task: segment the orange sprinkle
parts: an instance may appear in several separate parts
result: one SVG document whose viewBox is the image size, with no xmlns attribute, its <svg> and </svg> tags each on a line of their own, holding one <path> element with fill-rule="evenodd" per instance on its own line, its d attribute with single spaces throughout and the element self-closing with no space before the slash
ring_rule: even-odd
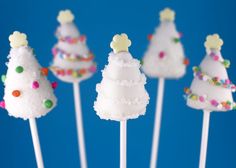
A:
<svg viewBox="0 0 236 168">
<path fill-rule="evenodd" d="M 80 69 L 79 72 L 79 74 L 85 74 L 86 73 L 86 69 Z"/>
<path fill-rule="evenodd" d="M 183 62 L 183 64 L 187 66 L 188 64 L 189 66 L 189 59 L 187 58 L 185 58 Z"/>
<path fill-rule="evenodd" d="M 48 74 L 48 70 L 49 72 L 48 68 L 41 68 L 41 74 L 45 76 L 49 75 Z"/>
<path fill-rule="evenodd" d="M 151 34 L 150 34 L 147 36 L 148 40 L 151 40 L 153 35 Z"/>
<path fill-rule="evenodd" d="M 19 97 L 21 94 L 22 93 L 18 90 L 14 90 L 12 93 L 13 96 L 15 97 Z"/>
</svg>

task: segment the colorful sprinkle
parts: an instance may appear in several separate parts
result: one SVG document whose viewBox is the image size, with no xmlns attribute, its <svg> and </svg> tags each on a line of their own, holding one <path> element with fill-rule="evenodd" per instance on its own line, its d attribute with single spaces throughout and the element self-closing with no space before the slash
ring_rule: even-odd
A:
<svg viewBox="0 0 236 168">
<path fill-rule="evenodd" d="M 0 101 L 0 108 L 6 109 L 5 108 L 5 101 Z"/>
<path fill-rule="evenodd" d="M 48 109 L 49 109 L 53 106 L 53 102 L 49 99 L 48 99 L 44 101 L 44 107 Z"/>
<path fill-rule="evenodd" d="M 232 92 L 235 92 L 236 90 L 236 86 L 228 79 L 221 79 L 218 77 L 212 77 L 203 72 L 202 72 L 200 67 L 195 67 L 197 66 L 193 67 L 194 75 L 196 77 L 200 80 L 206 81 L 210 84 L 215 86 L 219 86 L 224 88 L 231 89 Z"/>
<path fill-rule="evenodd" d="M 225 68 L 229 68 L 230 66 L 230 61 L 225 59 L 224 61 L 221 57 L 221 60 L 220 57 L 213 52 L 212 52 L 209 54 L 214 61 L 218 61 L 219 62 L 223 65 L 224 65 Z"/>
<path fill-rule="evenodd" d="M 52 51 L 52 55 L 53 53 L 54 57 L 59 56 L 59 57 L 69 61 L 77 61 L 88 62 L 94 59 L 94 55 L 90 52 L 88 56 L 89 57 L 85 57 L 83 56 L 78 54 L 74 55 L 73 53 L 73 55 L 62 50 L 58 48 L 53 48 Z"/>
<path fill-rule="evenodd" d="M 48 72 L 49 72 L 48 68 L 41 68 L 41 74 L 44 76 L 48 76 Z"/>
<path fill-rule="evenodd" d="M 32 88 L 34 89 L 38 89 L 39 88 L 39 84 L 38 81 L 34 81 L 32 84 Z"/>
<path fill-rule="evenodd" d="M 80 42 L 85 42 L 86 40 L 86 36 L 82 35 L 78 37 L 68 37 L 70 36 L 64 37 L 60 37 L 59 40 L 65 42 L 69 43 L 70 44 L 74 44 Z"/>
<path fill-rule="evenodd" d="M 58 83 L 56 82 L 52 82 L 51 85 L 53 89 L 56 89 L 58 85 Z"/>
<path fill-rule="evenodd" d="M 1 77 L 1 81 L 4 83 L 5 83 L 6 77 L 6 75 L 2 75 Z"/>
<path fill-rule="evenodd" d="M 150 33 L 147 37 L 148 40 L 152 40 L 153 35 L 151 34 Z"/>
<path fill-rule="evenodd" d="M 199 95 L 192 93 L 192 91 L 188 88 L 186 88 L 184 89 L 185 93 L 185 98 L 188 99 L 195 101 L 198 101 L 202 103 L 208 103 L 213 106 L 221 110 L 221 109 L 228 110 L 236 109 L 236 104 L 234 102 L 226 101 L 220 102 L 214 99 L 207 99 L 207 96 L 205 95 Z"/>
<path fill-rule="evenodd" d="M 189 66 L 189 59 L 187 58 L 185 58 L 183 62 L 183 64 L 187 66 L 188 64 Z"/>
<path fill-rule="evenodd" d="M 159 54 L 159 58 L 162 59 L 164 58 L 165 54 L 164 50 L 163 52 L 162 50 Z"/>
<path fill-rule="evenodd" d="M 175 43 L 179 43 L 180 42 L 180 38 L 176 38 L 178 37 L 174 38 L 173 39 L 174 44 Z"/>
<path fill-rule="evenodd" d="M 15 70 L 17 73 L 22 73 L 24 70 L 25 69 L 21 66 L 17 66 Z"/>
<path fill-rule="evenodd" d="M 18 90 L 14 90 L 12 93 L 13 96 L 15 97 L 19 97 L 21 94 L 22 93 Z"/>
</svg>

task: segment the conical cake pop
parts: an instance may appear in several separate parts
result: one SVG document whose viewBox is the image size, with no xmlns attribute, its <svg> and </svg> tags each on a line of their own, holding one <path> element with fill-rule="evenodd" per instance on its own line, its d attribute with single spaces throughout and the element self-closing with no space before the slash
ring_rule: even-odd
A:
<svg viewBox="0 0 236 168">
<path fill-rule="evenodd" d="M 223 41 L 217 33 L 213 35 L 209 35 L 206 40 L 205 45 L 207 52 L 206 56 L 201 63 L 199 67 L 193 67 L 194 74 L 194 78 L 190 88 L 185 88 L 186 97 L 188 106 L 195 109 L 199 109 L 203 110 L 204 114 L 203 122 L 202 135 L 201 152 L 200 157 L 199 168 L 205 168 L 207 148 L 208 134 L 209 128 L 210 112 L 215 111 L 222 112 L 231 110 L 236 109 L 236 105 L 234 101 L 233 102 L 232 92 L 235 92 L 236 86 L 229 80 L 226 68 L 228 68 L 230 64 L 229 60 L 224 59 L 221 54 L 221 46 L 223 45 Z"/>
<path fill-rule="evenodd" d="M 149 36 L 150 40 L 150 43 L 146 52 L 144 55 L 142 69 L 147 76 L 154 78 L 159 78 L 158 93 L 156 107 L 155 119 L 153 137 L 153 141 L 150 168 L 156 168 L 157 156 L 159 141 L 161 122 L 162 108 L 164 91 L 164 87 L 165 79 L 178 79 L 184 76 L 186 72 L 186 66 L 189 62 L 187 58 L 185 58 L 184 50 L 180 40 L 182 34 L 177 31 L 174 21 L 175 19 L 175 12 L 168 8 L 166 8 L 160 12 L 160 25 L 156 29 L 153 35 Z"/>
<path fill-rule="evenodd" d="M 12 46 L 9 56 L 9 62 L 7 63 L 8 69 L 6 76 L 4 78 L 4 83 L 5 87 L 4 94 L 4 101 L 0 104 L 4 105 L 10 116 L 13 116 L 17 118 L 29 119 L 32 136 L 34 145 L 37 162 L 39 168 L 44 168 L 41 152 L 40 146 L 38 138 L 37 128 L 35 119 L 45 115 L 55 107 L 57 100 L 53 93 L 53 89 L 50 82 L 46 78 L 47 73 L 47 69 L 41 67 L 36 59 L 32 49 L 28 45 L 27 36 L 24 34 L 16 31 L 9 37 L 11 48 Z"/>
<path fill-rule="evenodd" d="M 79 31 L 73 22 L 74 16 L 70 10 L 65 10 L 60 12 L 57 19 L 61 25 L 57 28 L 56 35 L 58 39 L 58 43 L 54 46 L 52 50 L 54 57 L 53 62 L 50 68 L 56 77 L 57 76 L 61 80 L 65 82 L 69 82 L 71 83 L 75 82 L 79 82 L 92 76 L 92 75 L 96 70 L 96 64 L 93 62 L 94 56 L 88 48 L 86 44 L 86 38 L 83 34 L 82 36 Z"/>
</svg>

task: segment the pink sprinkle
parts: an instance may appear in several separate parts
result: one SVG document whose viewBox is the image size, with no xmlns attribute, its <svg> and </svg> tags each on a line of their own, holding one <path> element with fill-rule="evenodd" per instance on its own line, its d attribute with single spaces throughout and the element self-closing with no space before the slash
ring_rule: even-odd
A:
<svg viewBox="0 0 236 168">
<path fill-rule="evenodd" d="M 52 53 L 55 57 L 57 53 L 57 52 L 56 48 L 54 48 L 52 49 Z"/>
<path fill-rule="evenodd" d="M 160 59 L 164 58 L 165 54 L 164 51 L 161 51 L 159 54 L 159 58 L 162 58 Z"/>
<path fill-rule="evenodd" d="M 91 66 L 89 69 L 89 71 L 93 73 L 96 72 L 97 69 L 96 66 Z"/>
<path fill-rule="evenodd" d="M 202 96 L 199 97 L 200 102 L 204 102 L 205 100 L 206 99 Z"/>
<path fill-rule="evenodd" d="M 214 54 L 213 59 L 214 61 L 218 61 L 219 60 L 219 56 L 215 55 Z"/>
<path fill-rule="evenodd" d="M 181 32 L 179 32 L 179 38 L 182 38 L 183 37 L 183 33 Z"/>
<path fill-rule="evenodd" d="M 226 79 L 225 82 L 225 84 L 230 84 L 230 80 L 228 79 Z"/>
<path fill-rule="evenodd" d="M 218 106 L 218 102 L 217 101 L 213 99 L 213 100 L 210 101 L 213 106 Z"/>
<path fill-rule="evenodd" d="M 86 40 L 86 37 L 84 36 L 80 36 L 79 39 L 82 43 L 83 42 Z"/>
<path fill-rule="evenodd" d="M 0 101 L 0 107 L 4 109 L 5 109 L 5 101 Z"/>
<path fill-rule="evenodd" d="M 58 85 L 58 83 L 56 82 L 52 82 L 51 85 L 53 89 L 56 89 Z"/>
<path fill-rule="evenodd" d="M 34 89 L 38 89 L 39 87 L 39 83 L 36 81 L 35 80 L 32 84 L 32 88 Z"/>
</svg>

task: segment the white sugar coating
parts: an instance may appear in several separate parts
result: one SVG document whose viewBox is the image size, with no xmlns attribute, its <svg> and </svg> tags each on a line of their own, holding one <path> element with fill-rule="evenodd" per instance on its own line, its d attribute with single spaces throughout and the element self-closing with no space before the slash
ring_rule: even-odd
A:
<svg viewBox="0 0 236 168">
<path fill-rule="evenodd" d="M 109 53 L 108 64 L 102 72 L 103 78 L 101 83 L 97 84 L 96 89 L 98 93 L 97 99 L 94 104 L 94 108 L 98 116 L 102 119 L 119 121 L 131 119 L 135 119 L 141 115 L 144 115 L 146 111 L 146 107 L 149 102 L 149 96 L 144 86 L 146 83 L 146 79 L 145 75 L 140 72 L 140 65 L 139 61 L 133 58 L 129 52 L 120 52 L 116 54 L 112 52 L 113 53 Z"/>
<path fill-rule="evenodd" d="M 62 37 L 72 37 L 76 38 L 74 37 L 79 37 L 80 33 L 76 26 L 72 21 L 71 23 L 67 23 L 59 26 L 57 29 L 57 30 L 56 34 L 57 38 Z"/>
<path fill-rule="evenodd" d="M 91 54 L 88 47 L 87 46 L 85 41 L 79 41 L 75 43 L 68 43 L 68 41 L 63 41 L 59 39 L 64 38 L 77 38 L 81 37 L 79 31 L 73 22 L 62 24 L 58 27 L 56 34 L 56 35 L 58 39 L 58 43 L 53 47 L 59 49 L 61 52 L 55 53 L 54 58 L 50 68 L 55 76 L 59 78 L 61 80 L 68 83 L 79 82 L 83 80 L 87 79 L 92 76 L 94 72 L 89 71 L 85 74 L 80 77 L 78 76 L 66 75 L 62 75 L 58 74 L 56 69 L 62 69 L 66 71 L 70 70 L 77 71 L 80 69 L 86 69 L 88 70 L 91 66 L 96 67 L 96 63 L 92 59 L 88 61 L 83 61 L 75 59 L 73 60 L 69 60 L 62 56 L 62 52 L 67 54 L 71 58 L 81 57 L 82 58 L 88 58 Z"/>
<path fill-rule="evenodd" d="M 31 118 L 38 118 L 45 115 L 50 111 L 56 106 L 57 100 L 53 93 L 53 88 L 52 90 L 51 84 L 46 78 L 46 77 L 41 74 L 41 67 L 37 61 L 32 51 L 32 49 L 27 46 L 22 46 L 18 48 L 12 48 L 9 55 L 8 69 L 6 76 L 5 84 L 5 88 L 4 93 L 5 91 L 4 99 L 7 112 L 8 110 L 9 115 L 18 118 L 28 119 Z M 46 108 L 43 103 L 47 100 L 51 100 L 54 105 L 50 108 Z M 21 94 L 19 97 L 14 97 L 11 93 L 15 90 L 19 90 Z M 39 88 L 35 89 L 32 88 L 32 83 L 36 80 L 39 84 Z M 19 66 L 23 67 L 23 72 L 19 73 L 15 69 Z"/>
<path fill-rule="evenodd" d="M 183 63 L 185 58 L 184 53 L 183 47 L 181 43 L 182 42 L 174 42 L 174 38 L 179 38 L 179 34 L 176 29 L 174 22 L 170 21 L 162 21 L 159 26 L 154 33 L 149 45 L 148 49 L 145 54 L 143 60 L 143 64 L 142 68 L 146 75 L 150 77 L 157 78 L 161 77 L 166 78 L 179 78 L 183 76 L 185 74 L 186 70 L 186 65 Z M 160 52 L 164 53 L 164 57 L 159 57 Z"/>
<path fill-rule="evenodd" d="M 201 80 L 196 77 L 195 77 L 192 82 L 190 89 L 192 93 L 196 94 L 200 96 L 205 95 L 208 100 L 216 100 L 219 102 L 223 102 L 228 101 L 233 102 L 232 91 L 229 89 L 218 86 L 215 86 L 211 84 L 206 81 Z M 200 65 L 201 71 L 212 77 L 218 77 L 221 79 L 228 79 L 228 75 L 225 67 L 220 62 L 216 61 L 215 61 L 211 58 L 210 53 L 208 53 L 203 60 Z M 187 105 L 191 107 L 196 109 L 200 109 L 212 111 L 227 111 L 226 109 L 222 108 L 218 108 L 210 104 L 209 101 L 202 102 L 198 101 L 195 101 L 188 98 L 187 101 Z M 212 50 L 211 52 L 218 56 L 220 60 L 223 59 L 220 51 L 216 50 Z"/>
</svg>

